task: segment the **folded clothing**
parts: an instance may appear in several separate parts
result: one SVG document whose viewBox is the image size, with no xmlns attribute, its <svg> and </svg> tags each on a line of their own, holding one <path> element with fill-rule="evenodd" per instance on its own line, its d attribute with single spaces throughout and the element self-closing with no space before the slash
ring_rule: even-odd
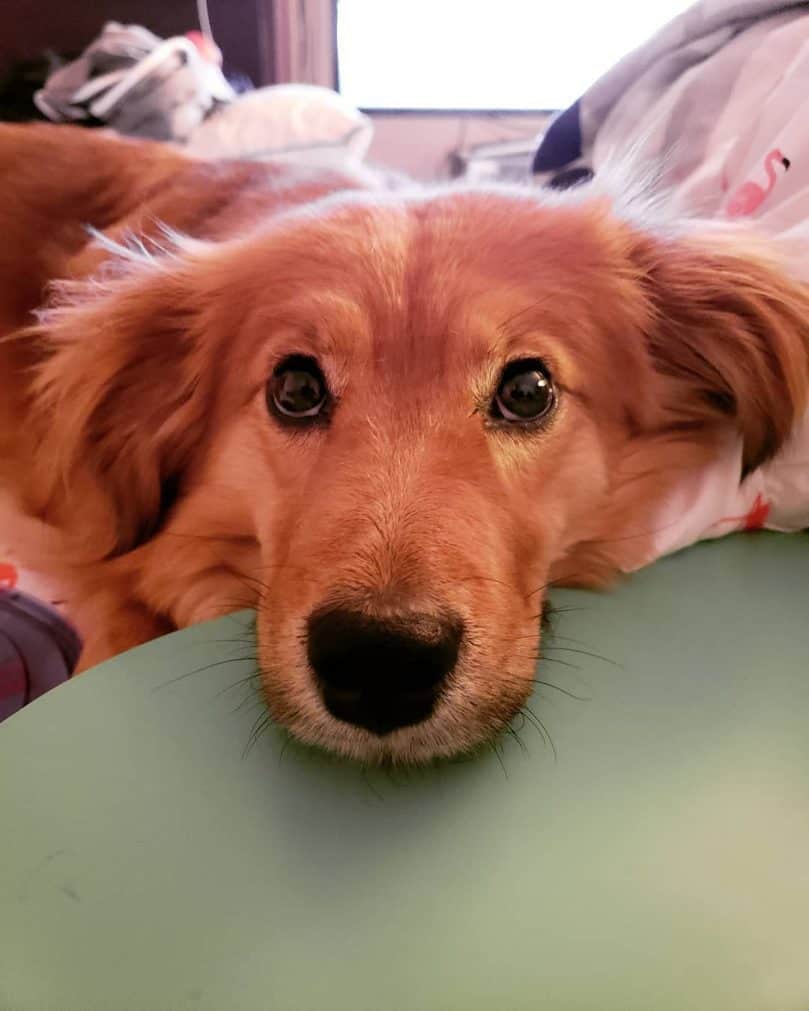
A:
<svg viewBox="0 0 809 1011">
<path fill-rule="evenodd" d="M 184 141 L 217 104 L 231 102 L 237 95 L 220 70 L 221 54 L 213 42 L 197 32 L 164 40 L 140 26 L 108 22 L 100 34 L 77 59 L 55 70 L 34 96 L 34 102 L 41 113 L 52 121 L 105 124 L 124 134 L 162 140 Z"/>
</svg>

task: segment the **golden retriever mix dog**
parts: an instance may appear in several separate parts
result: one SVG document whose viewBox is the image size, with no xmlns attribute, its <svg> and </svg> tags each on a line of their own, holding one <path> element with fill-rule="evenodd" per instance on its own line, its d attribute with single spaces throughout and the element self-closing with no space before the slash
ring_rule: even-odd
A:
<svg viewBox="0 0 809 1011">
<path fill-rule="evenodd" d="M 532 690 L 545 586 L 554 581 L 598 586 L 645 561 L 657 503 L 683 475 L 704 465 L 730 435 L 741 434 L 747 471 L 776 453 L 806 405 L 809 386 L 809 294 L 755 252 L 745 252 L 718 232 L 655 223 L 586 188 L 565 196 L 517 189 L 386 190 L 369 176 L 241 162 L 203 163 L 168 148 L 65 127 L 4 126 L 0 128 L 0 463 L 6 518 L 29 564 L 58 576 L 86 645 L 81 668 L 170 630 L 225 613 L 249 599 L 255 604 L 262 684 L 271 715 L 304 741 L 367 760 L 420 761 L 469 749 L 507 725 Z"/>
</svg>

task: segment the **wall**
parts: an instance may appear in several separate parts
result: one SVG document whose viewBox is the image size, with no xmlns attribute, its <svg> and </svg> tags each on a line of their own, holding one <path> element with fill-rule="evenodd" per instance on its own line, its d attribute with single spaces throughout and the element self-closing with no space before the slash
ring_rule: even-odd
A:
<svg viewBox="0 0 809 1011">
<path fill-rule="evenodd" d="M 179 34 L 198 27 L 196 0 L 0 0 L 0 75 L 18 61 L 40 57 L 46 48 L 59 52 L 79 52 L 94 38 L 107 20 L 141 24 L 162 37 Z M 266 0 L 207 0 L 214 33 L 229 66 L 245 73 L 257 84 L 271 81 L 265 23 Z"/>
</svg>

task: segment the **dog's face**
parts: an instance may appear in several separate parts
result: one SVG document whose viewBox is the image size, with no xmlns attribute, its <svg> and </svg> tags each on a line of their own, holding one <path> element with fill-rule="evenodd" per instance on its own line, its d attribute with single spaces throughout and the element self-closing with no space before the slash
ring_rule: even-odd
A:
<svg viewBox="0 0 809 1011">
<path fill-rule="evenodd" d="M 375 244 L 380 258 L 342 264 L 320 288 L 316 311 L 304 288 L 295 300 L 301 316 L 266 340 L 267 355 L 252 433 L 275 501 L 255 516 L 268 588 L 258 620 L 271 709 L 300 736 L 357 754 L 420 758 L 472 745 L 512 718 L 532 689 L 545 581 L 573 514 L 605 490 L 604 461 L 595 427 L 577 407 L 577 377 L 569 330 L 543 308 L 541 292 L 493 266 L 508 250 L 490 248 L 494 261 L 469 255 L 460 265 L 430 228 L 409 248 L 408 219 L 381 225 Z"/>
<path fill-rule="evenodd" d="M 310 222 L 293 221 L 232 254 L 232 304 L 248 308 L 234 335 L 246 404 L 210 460 L 240 460 L 244 475 L 234 493 L 248 510 L 259 547 L 260 600 L 258 626 L 265 691 L 273 715 L 304 739 L 363 758 L 421 759 L 472 747 L 511 720 L 534 686 L 540 620 L 550 568 L 607 493 L 610 450 L 605 434 L 638 411 L 630 391 L 641 384 L 644 361 L 624 349 L 632 308 L 608 316 L 593 287 L 610 276 L 597 236 L 573 236 L 564 215 L 548 216 L 544 228 L 518 236 L 498 222 L 503 205 L 464 216 L 466 199 L 460 196 L 428 204 L 381 206 L 360 201 Z"/>
<path fill-rule="evenodd" d="M 75 396 L 63 431 L 96 454 L 96 481 L 106 489 L 110 553 L 143 559 L 142 589 L 180 624 L 229 607 L 228 567 L 256 588 L 262 683 L 272 715 L 303 740 L 367 760 L 420 761 L 473 748 L 508 723 L 524 704 L 534 684 L 541 612 L 549 579 L 592 583 L 640 550 L 647 511 L 639 504 L 659 491 L 660 455 L 703 432 L 701 449 L 727 427 L 742 429 L 751 465 L 765 456 L 789 421 L 774 409 L 767 421 L 743 402 L 743 380 L 722 375 L 722 360 L 739 352 L 732 333 L 761 342 L 763 311 L 753 305 L 759 274 L 716 309 L 717 255 L 650 238 L 616 221 L 606 204 L 544 203 L 529 195 L 461 192 L 415 198 L 354 197 L 289 215 L 248 239 L 185 251 L 58 313 L 49 324 L 56 343 L 95 321 L 111 338 L 108 358 L 94 348 L 104 379 L 82 394 L 49 364 L 40 388 L 51 409 Z M 786 390 L 795 403 L 803 396 L 797 351 L 748 348 L 756 389 Z M 182 567 L 196 550 L 193 537 L 225 537 L 240 547 L 216 565 Z M 710 320 L 720 347 L 707 356 L 682 331 Z M 178 555 L 176 538 L 191 535 Z"/>
</svg>

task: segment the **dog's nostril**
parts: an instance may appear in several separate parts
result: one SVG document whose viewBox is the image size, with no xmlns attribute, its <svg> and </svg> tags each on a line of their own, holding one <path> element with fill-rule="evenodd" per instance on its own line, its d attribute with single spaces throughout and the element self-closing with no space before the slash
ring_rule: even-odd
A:
<svg viewBox="0 0 809 1011">
<path fill-rule="evenodd" d="M 320 608 L 308 620 L 308 660 L 317 678 L 326 707 L 338 718 L 381 734 L 422 721 L 431 714 L 442 684 L 455 665 L 463 635 L 463 623 L 454 615 L 438 616 L 414 613 L 381 619 L 344 607 Z"/>
</svg>

